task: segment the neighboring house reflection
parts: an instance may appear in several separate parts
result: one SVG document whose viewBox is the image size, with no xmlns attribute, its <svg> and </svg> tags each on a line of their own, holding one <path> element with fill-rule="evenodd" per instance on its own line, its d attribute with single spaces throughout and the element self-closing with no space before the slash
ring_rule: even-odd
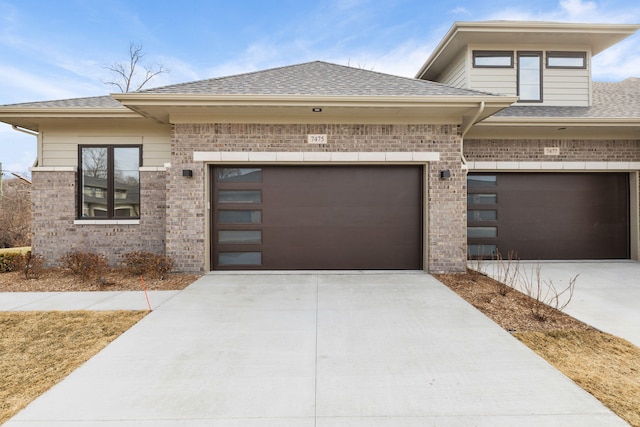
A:
<svg viewBox="0 0 640 427">
<path fill-rule="evenodd" d="M 107 196 L 108 187 L 106 179 L 89 176 L 83 176 L 83 217 L 108 217 Z M 115 181 L 114 190 L 114 209 L 116 217 L 139 217 L 140 213 L 140 204 L 139 183 L 130 178 L 130 182 Z"/>
</svg>

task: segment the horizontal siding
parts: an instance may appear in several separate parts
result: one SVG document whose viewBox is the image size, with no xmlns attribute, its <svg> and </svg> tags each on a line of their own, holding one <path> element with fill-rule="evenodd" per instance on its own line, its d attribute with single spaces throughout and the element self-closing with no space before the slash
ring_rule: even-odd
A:
<svg viewBox="0 0 640 427">
<path fill-rule="evenodd" d="M 476 90 L 489 92 L 512 96 L 516 96 L 516 89 L 517 79 L 515 69 L 489 68 L 472 68 L 470 83 L 470 88 Z"/>
<path fill-rule="evenodd" d="M 166 126 L 140 126 L 134 127 L 122 125 L 116 129 L 105 127 L 80 127 L 76 129 L 68 127 L 48 127 L 41 130 L 42 147 L 39 154 L 39 166 L 48 167 L 78 167 L 78 145 L 85 144 L 143 144 L 143 166 L 158 167 L 170 162 L 171 156 L 171 147 L 170 128 Z"/>
<path fill-rule="evenodd" d="M 468 88 L 467 85 L 465 55 L 463 51 L 452 63 L 442 75 L 442 76 L 438 78 L 439 82 L 458 88 Z"/>
<path fill-rule="evenodd" d="M 585 69 L 547 69 L 545 68 L 543 72 L 543 89 L 544 105 L 565 106 L 589 106 L 590 98 L 589 72 Z"/>
</svg>

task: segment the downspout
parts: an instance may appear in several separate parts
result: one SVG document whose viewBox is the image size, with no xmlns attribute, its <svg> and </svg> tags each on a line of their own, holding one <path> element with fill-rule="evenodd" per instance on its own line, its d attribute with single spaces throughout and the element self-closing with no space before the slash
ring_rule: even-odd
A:
<svg viewBox="0 0 640 427">
<path fill-rule="evenodd" d="M 13 130 L 24 133 L 29 135 L 34 136 L 38 139 L 38 148 L 37 152 L 40 153 L 41 151 L 39 146 L 40 144 L 40 133 L 36 132 L 26 129 L 21 128 L 17 125 L 11 125 Z M 37 157 L 32 166 L 37 167 L 39 162 Z"/>
<path fill-rule="evenodd" d="M 464 156 L 464 138 L 466 134 L 470 129 L 474 125 L 479 121 L 478 119 L 485 109 L 485 101 L 481 101 L 475 114 L 471 120 L 464 124 L 461 134 L 462 141 L 461 142 L 461 151 L 462 169 L 467 170 L 467 162 Z"/>
</svg>

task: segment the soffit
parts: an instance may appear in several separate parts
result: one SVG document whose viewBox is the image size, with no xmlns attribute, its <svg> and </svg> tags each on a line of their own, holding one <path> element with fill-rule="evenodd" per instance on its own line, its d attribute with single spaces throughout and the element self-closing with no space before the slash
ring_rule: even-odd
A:
<svg viewBox="0 0 640 427">
<path fill-rule="evenodd" d="M 153 94 L 149 95 L 135 94 L 118 96 L 118 100 L 129 108 L 145 117 L 160 123 L 213 122 L 257 122 L 280 123 L 459 123 L 475 113 L 481 104 L 486 106 L 477 119 L 483 119 L 512 104 L 517 98 L 500 96 L 442 97 L 401 97 L 397 96 L 369 97 L 248 96 L 214 96 Z"/>
</svg>

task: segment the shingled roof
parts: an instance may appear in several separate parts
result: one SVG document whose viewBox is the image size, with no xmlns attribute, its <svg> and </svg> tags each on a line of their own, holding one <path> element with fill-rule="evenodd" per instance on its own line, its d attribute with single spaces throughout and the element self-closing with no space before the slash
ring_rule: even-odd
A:
<svg viewBox="0 0 640 427">
<path fill-rule="evenodd" d="M 119 108 L 126 110 L 127 108 L 107 94 L 104 96 L 66 99 L 24 103 L 4 105 L 0 107 L 15 108 L 32 108 L 37 109 L 42 108 L 87 109 L 96 108 L 100 109 L 111 108 Z"/>
<path fill-rule="evenodd" d="M 593 105 L 589 107 L 538 106 L 532 105 L 522 105 L 512 106 L 497 113 L 494 117 L 553 118 L 627 118 L 640 118 L 640 78 L 629 78 L 621 82 L 593 82 Z"/>
<path fill-rule="evenodd" d="M 319 61 L 304 63 L 226 77 L 215 78 L 155 88 L 138 92 L 149 94 L 248 95 L 298 95 L 321 96 L 487 96 L 487 92 L 481 92 L 456 88 L 438 83 L 391 75 L 378 72 Z"/>
</svg>

